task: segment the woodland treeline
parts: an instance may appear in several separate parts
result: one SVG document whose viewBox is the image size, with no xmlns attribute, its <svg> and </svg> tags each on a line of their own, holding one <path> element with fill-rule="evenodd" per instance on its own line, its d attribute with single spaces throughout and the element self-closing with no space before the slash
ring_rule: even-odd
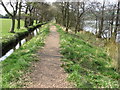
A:
<svg viewBox="0 0 120 90">
<path fill-rule="evenodd" d="M 15 19 L 16 19 L 18 23 L 17 28 L 18 29 L 20 29 L 20 21 L 23 20 L 24 20 L 24 27 L 26 27 L 26 28 L 33 25 L 34 23 L 38 24 L 37 23 L 47 22 L 51 20 L 52 20 L 53 16 L 49 9 L 51 7 L 48 3 L 42 2 L 29 2 L 26 0 L 15 0 L 13 1 L 11 0 L 7 2 L 1 1 L 0 3 L 3 7 L 6 12 L 7 12 L 6 16 L 10 16 L 8 17 L 12 19 L 12 23 L 10 31 L 12 33 L 16 32 L 15 31 L 14 28 L 15 30 L 15 23 L 16 23 Z M 7 7 L 8 7 L 8 6 L 13 9 L 12 10 L 11 12 Z"/>
<path fill-rule="evenodd" d="M 74 32 L 76 33 L 82 30 L 83 30 L 83 28 L 86 20 L 87 21 L 95 21 L 96 25 L 96 32 L 95 32 L 98 38 L 102 38 L 102 35 L 106 29 L 109 30 L 111 37 L 117 38 L 116 37 L 120 27 L 120 1 L 118 0 L 117 2 L 111 3 L 105 0 L 103 0 L 103 2 L 96 1 L 86 0 L 78 0 L 77 2 L 73 1 L 69 2 L 65 1 L 66 0 L 57 1 L 51 4 L 52 3 L 46 2 L 27 2 L 27 0 L 16 0 L 16 2 L 12 2 L 10 1 L 6 3 L 5 3 L 1 1 L 1 5 L 3 6 L 5 10 L 12 20 L 12 24 L 10 32 L 14 32 L 15 23 L 15 19 L 17 19 L 18 23 L 18 24 L 17 28 L 20 29 L 20 19 L 24 20 L 24 27 L 27 27 L 33 25 L 34 22 L 38 23 L 43 22 L 45 22 L 53 20 L 55 17 L 56 23 L 57 23 L 62 25 L 66 27 L 66 31 L 67 33 L 70 28 L 74 28 Z M 10 5 L 13 11 L 12 12 L 7 9 L 7 5 Z"/>
<path fill-rule="evenodd" d="M 105 29 L 106 31 L 106 29 L 110 31 L 111 36 L 116 37 L 118 30 L 119 32 L 120 24 L 120 2 L 119 0 L 115 3 L 111 3 L 105 0 L 102 1 L 104 2 L 99 2 L 99 0 L 91 2 L 90 0 L 78 0 L 80 2 L 61 2 L 57 3 L 59 2 L 54 3 L 56 7 L 57 7 L 55 16 L 56 22 L 66 27 L 66 32 L 68 32 L 68 29 L 73 27 L 74 28 L 74 32 L 76 33 L 82 30 L 83 30 L 83 28 L 86 20 L 87 21 L 95 21 L 96 25 L 96 33 L 98 38 L 102 38 L 101 37 L 103 33 Z"/>
</svg>

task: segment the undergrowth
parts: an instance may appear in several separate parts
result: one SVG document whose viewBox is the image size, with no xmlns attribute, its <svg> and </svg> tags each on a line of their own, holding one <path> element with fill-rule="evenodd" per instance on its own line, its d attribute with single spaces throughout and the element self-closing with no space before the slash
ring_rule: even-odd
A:
<svg viewBox="0 0 120 90">
<path fill-rule="evenodd" d="M 60 41 L 61 55 L 62 53 L 64 57 L 62 59 L 65 63 L 62 65 L 67 73 L 69 73 L 68 80 L 74 82 L 74 85 L 78 88 L 119 88 L 119 85 L 118 80 L 120 77 L 119 73 L 117 73 L 113 66 L 112 68 L 111 61 L 112 61 L 110 57 L 106 54 L 102 48 L 94 46 L 77 37 L 74 36 L 74 35 L 64 32 L 59 25 L 56 25 L 60 34 Z"/>
<path fill-rule="evenodd" d="M 38 48 L 40 48 L 44 46 L 44 40 L 46 36 L 49 32 L 49 25 L 46 25 L 40 28 L 40 30 L 39 35 L 36 36 L 32 38 L 32 39 L 22 46 L 17 50 L 15 50 L 15 52 L 5 60 L 1 62 L 0 63 L 2 66 L 2 86 L 3 88 L 7 88 L 22 87 L 19 85 L 17 85 L 18 80 L 19 81 L 23 74 L 28 71 L 28 67 L 31 66 L 31 62 L 34 61 L 38 60 L 38 59 L 35 53 L 36 53 Z"/>
</svg>

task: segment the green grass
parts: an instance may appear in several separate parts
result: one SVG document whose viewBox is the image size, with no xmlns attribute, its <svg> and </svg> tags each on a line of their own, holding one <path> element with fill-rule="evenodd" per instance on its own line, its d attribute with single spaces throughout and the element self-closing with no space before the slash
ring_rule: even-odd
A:
<svg viewBox="0 0 120 90">
<path fill-rule="evenodd" d="M 117 73 L 113 66 L 112 68 L 111 61 L 112 61 L 110 57 L 106 54 L 102 48 L 94 46 L 91 44 L 90 44 L 83 39 L 81 39 L 72 34 L 66 33 L 62 30 L 60 26 L 56 25 L 59 30 L 58 30 L 60 34 L 60 43 L 61 53 L 64 56 L 62 60 L 63 61 L 66 63 L 62 65 L 64 67 L 65 71 L 69 73 L 68 80 L 75 83 L 73 84 L 78 88 L 118 88 L 119 86 L 118 80 L 120 77 L 119 73 Z"/>
<path fill-rule="evenodd" d="M 80 31 L 82 32 L 79 32 L 75 35 L 78 36 L 79 36 L 79 38 L 87 42 L 88 43 L 93 44 L 91 45 L 96 46 L 103 47 L 105 42 L 105 39 L 103 39 L 97 38 L 97 36 L 92 34 L 92 33 L 84 31 Z"/>
<path fill-rule="evenodd" d="M 9 31 L 11 27 L 11 19 L 0 19 L 1 24 L 0 28 L 1 32 L 1 36 L 0 37 L 2 37 L 2 41 L 0 42 L 3 42 L 11 38 L 11 39 L 15 37 L 13 36 L 17 35 L 15 34 L 20 32 L 24 32 L 28 30 L 25 28 L 24 27 L 24 22 L 25 21 L 21 20 L 21 29 L 18 30 L 17 27 L 17 21 L 16 19 L 15 27 L 15 31 L 16 33 L 11 33 Z"/>
<path fill-rule="evenodd" d="M 10 56 L 5 60 L 1 62 L 0 63 L 2 66 L 2 86 L 3 88 L 7 88 L 22 87 L 21 85 L 23 84 L 17 83 L 18 82 L 19 82 L 22 76 L 23 75 L 28 71 L 28 67 L 31 66 L 31 62 L 38 60 L 37 56 L 36 55 L 37 50 L 42 47 L 43 47 L 44 43 L 44 40 L 46 36 L 49 32 L 49 25 L 46 25 L 40 28 L 40 32 L 38 36 L 35 37 L 22 46 L 17 50 Z"/>
<path fill-rule="evenodd" d="M 9 31 L 11 27 L 11 19 L 0 19 L 0 21 L 2 24 L 2 29 L 1 27 L 2 31 L 2 34 L 7 34 Z M 25 21 L 21 20 L 21 28 L 25 27 L 24 26 L 24 22 Z M 17 21 L 16 19 L 15 27 L 15 31 L 18 31 L 17 26 Z"/>
<path fill-rule="evenodd" d="M 75 35 L 79 37 L 77 38 L 79 38 L 85 41 L 86 42 L 91 44 L 91 45 L 99 47 L 104 49 L 108 55 L 112 58 L 112 64 L 115 69 L 118 69 L 118 55 L 119 57 L 118 51 L 118 49 L 119 45 L 118 47 L 119 44 L 113 41 L 116 41 L 112 38 L 109 40 L 99 38 L 95 38 L 98 36 L 92 34 L 92 33 L 84 31 L 80 31 L 82 32 L 79 32 Z"/>
</svg>

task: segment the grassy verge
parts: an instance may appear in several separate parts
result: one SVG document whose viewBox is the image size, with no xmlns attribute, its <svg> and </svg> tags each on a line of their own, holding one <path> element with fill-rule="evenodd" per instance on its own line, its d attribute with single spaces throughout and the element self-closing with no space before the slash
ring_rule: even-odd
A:
<svg viewBox="0 0 120 90">
<path fill-rule="evenodd" d="M 35 54 L 38 48 L 39 48 L 43 47 L 44 43 L 44 40 L 46 36 L 49 32 L 49 25 L 45 26 L 47 25 L 44 26 L 40 28 L 40 32 L 38 36 L 35 37 L 22 46 L 17 50 L 9 57 L 5 60 L 1 62 L 0 63 L 1 65 L 2 63 L 2 87 L 4 88 L 8 88 L 21 87 L 18 85 L 16 85 L 17 82 L 24 73 L 27 72 L 29 66 L 31 66 L 31 62 L 34 61 L 38 60 L 37 59 L 36 55 Z M 15 81 L 16 83 L 14 83 Z"/>
<path fill-rule="evenodd" d="M 78 88 L 118 88 L 119 86 L 118 80 L 120 77 L 119 73 L 117 73 L 115 69 L 112 67 L 111 62 L 112 61 L 110 57 L 106 54 L 102 48 L 94 46 L 77 37 L 74 35 L 67 33 L 66 33 L 62 30 L 60 26 L 57 25 L 58 30 L 59 28 L 60 38 L 61 50 L 61 54 L 63 54 L 64 58 L 61 60 L 65 62 L 62 66 L 64 67 L 65 71 L 69 73 L 68 80 L 74 82 L 74 85 Z"/>
</svg>

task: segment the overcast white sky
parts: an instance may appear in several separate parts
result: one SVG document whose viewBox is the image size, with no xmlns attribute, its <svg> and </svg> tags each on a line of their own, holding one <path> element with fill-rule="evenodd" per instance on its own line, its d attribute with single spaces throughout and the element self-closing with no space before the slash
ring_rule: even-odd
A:
<svg viewBox="0 0 120 90">
<path fill-rule="evenodd" d="M 3 7 L 0 5 L 0 14 L 5 15 L 6 13 Z M 119 0 L 106 0 L 106 2 L 114 3 L 118 1 Z M 89 0 L 92 1 L 98 1 L 102 3 L 104 1 L 102 0 Z M 48 2 L 53 2 L 57 0 L 44 0 Z M 12 11 L 11 7 L 9 6 L 7 6 L 8 10 Z M 10 0 L 3 0 L 1 1 L 7 2 Z M 12 0 L 10 1 L 14 1 L 16 0 Z M 40 1 L 42 0 L 38 0 Z M 60 1 L 62 0 L 58 0 Z M 75 1 L 77 0 L 73 0 Z M 33 1 L 34 1 L 35 0 L 33 0 Z M 70 0 L 68 0 L 68 1 L 69 1 Z"/>
</svg>

